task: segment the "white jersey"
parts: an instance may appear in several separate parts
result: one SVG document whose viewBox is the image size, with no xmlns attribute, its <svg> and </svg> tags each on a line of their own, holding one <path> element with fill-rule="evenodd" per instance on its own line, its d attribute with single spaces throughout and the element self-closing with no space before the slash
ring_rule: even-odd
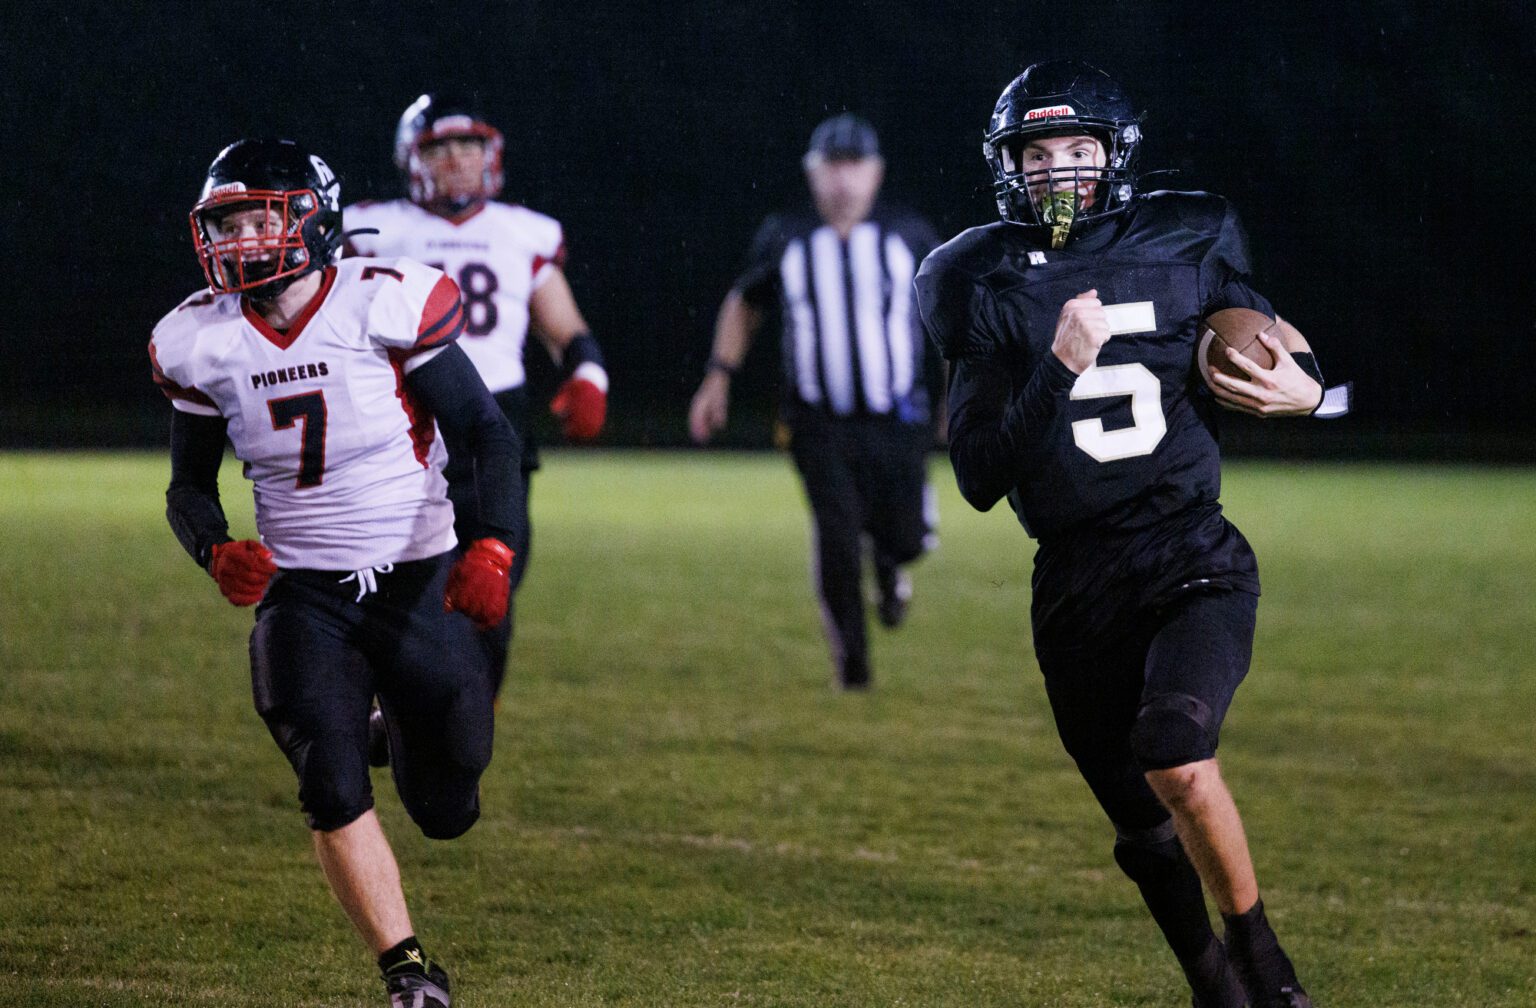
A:
<svg viewBox="0 0 1536 1008">
<path fill-rule="evenodd" d="M 433 556 L 454 548 L 453 513 L 442 472 L 447 454 L 432 418 L 416 407 L 403 381 L 412 359 L 453 341 L 463 327 L 463 310 L 455 284 L 441 272 L 408 259 L 357 259 L 326 268 L 318 296 L 286 332 L 276 331 L 236 294 L 201 293 L 190 297 L 157 324 L 149 347 L 156 381 L 178 410 L 227 419 L 229 437 L 254 487 L 257 529 L 279 567 L 330 570 L 354 570 Z"/>
<path fill-rule="evenodd" d="M 363 202 L 344 208 L 344 229 L 377 228 L 378 235 L 356 235 L 349 239 L 349 248 L 363 256 L 406 256 L 442 269 L 460 285 L 467 318 L 461 345 L 491 391 L 498 392 L 523 385 L 526 377 L 523 357 L 529 322 L 529 301 L 534 291 L 564 262 L 562 226 L 552 218 L 522 206 L 490 201 L 468 217 L 455 223 L 404 199 L 385 202 Z"/>
</svg>

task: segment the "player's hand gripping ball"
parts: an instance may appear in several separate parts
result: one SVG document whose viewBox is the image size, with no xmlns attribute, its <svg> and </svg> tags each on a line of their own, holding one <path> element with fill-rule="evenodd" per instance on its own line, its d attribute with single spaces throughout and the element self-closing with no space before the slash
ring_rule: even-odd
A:
<svg viewBox="0 0 1536 1008">
<path fill-rule="evenodd" d="M 1214 370 L 1241 380 L 1248 380 L 1250 376 L 1240 365 L 1230 359 L 1227 353 L 1228 348 L 1234 349 L 1262 368 L 1272 369 L 1276 363 L 1273 353 L 1259 340 L 1259 333 L 1266 332 L 1278 339 L 1280 335 L 1279 323 L 1259 311 L 1239 307 L 1222 309 L 1213 313 L 1202 322 L 1196 360 L 1201 375 L 1208 386 L 1215 390 L 1212 375 Z"/>
<path fill-rule="evenodd" d="M 270 580 L 277 570 L 272 553 L 257 540 L 241 540 L 217 544 L 212 547 L 209 572 L 216 582 L 222 594 L 235 606 L 249 606 L 261 601 Z"/>
<path fill-rule="evenodd" d="M 506 617 L 510 593 L 510 569 L 514 554 L 508 546 L 494 538 L 487 537 L 474 541 L 450 571 L 444 597 L 444 612 L 464 612 L 480 630 L 490 630 Z"/>
</svg>

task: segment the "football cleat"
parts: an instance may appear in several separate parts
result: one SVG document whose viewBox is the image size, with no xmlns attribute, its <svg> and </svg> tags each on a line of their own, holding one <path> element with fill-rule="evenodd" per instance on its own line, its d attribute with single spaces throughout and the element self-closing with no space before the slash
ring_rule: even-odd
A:
<svg viewBox="0 0 1536 1008">
<path fill-rule="evenodd" d="M 1275 997 L 1269 1002 L 1277 1008 L 1312 1008 L 1312 1002 L 1310 998 L 1300 985 L 1292 985 L 1282 986 Z"/>
<path fill-rule="evenodd" d="M 1181 964 L 1193 991 L 1192 1008 L 1249 1008 L 1249 1000 L 1237 973 L 1230 963 L 1225 946 L 1214 938 L 1203 953 L 1193 961 Z"/>
<path fill-rule="evenodd" d="M 1230 960 L 1249 995 L 1250 1008 L 1312 1008 L 1312 1002 L 1297 978 L 1292 963 L 1277 943 L 1261 959 L 1234 953 L 1230 941 L 1228 947 Z"/>
<path fill-rule="evenodd" d="M 913 589 L 910 575 L 904 570 L 898 567 L 877 571 L 877 580 L 880 597 L 876 607 L 879 620 L 883 626 L 893 629 L 902 625 L 905 621 Z"/>
<path fill-rule="evenodd" d="M 445 971 L 434 963 L 428 962 L 425 974 L 414 968 L 385 974 L 383 978 L 389 998 L 390 1008 L 451 1008 L 448 977 Z"/>
</svg>

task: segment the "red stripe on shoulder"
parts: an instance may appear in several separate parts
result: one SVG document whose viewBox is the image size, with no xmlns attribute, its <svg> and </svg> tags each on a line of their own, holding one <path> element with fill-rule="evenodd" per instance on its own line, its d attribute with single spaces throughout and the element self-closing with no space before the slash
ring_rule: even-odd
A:
<svg viewBox="0 0 1536 1008">
<path fill-rule="evenodd" d="M 185 401 L 208 407 L 218 409 L 216 404 L 208 395 L 193 387 L 183 387 L 167 376 L 159 364 L 154 344 L 151 342 L 148 347 L 152 368 L 152 380 L 169 399 Z"/>
<path fill-rule="evenodd" d="M 535 278 L 546 264 L 552 264 L 564 271 L 566 260 L 566 246 L 563 239 L 551 257 L 547 257 L 535 254 L 532 259 L 531 268 Z"/>
<path fill-rule="evenodd" d="M 418 345 L 426 341 L 439 342 L 462 321 L 462 309 L 459 289 L 452 279 L 443 274 L 434 286 L 425 304 L 418 329 Z"/>
</svg>

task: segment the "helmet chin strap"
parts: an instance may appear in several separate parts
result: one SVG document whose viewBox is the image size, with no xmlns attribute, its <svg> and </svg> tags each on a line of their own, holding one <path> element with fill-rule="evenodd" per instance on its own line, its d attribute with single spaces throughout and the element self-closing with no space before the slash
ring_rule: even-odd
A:
<svg viewBox="0 0 1536 1008">
<path fill-rule="evenodd" d="M 435 197 L 426 204 L 427 208 L 443 216 L 451 218 L 457 218 L 487 201 L 483 196 L 465 196 L 455 197 L 444 195 Z"/>
<path fill-rule="evenodd" d="M 1048 192 L 1042 197 L 1040 208 L 1041 222 L 1051 228 L 1052 249 L 1059 249 L 1065 246 L 1078 211 L 1078 193 L 1074 190 Z"/>
</svg>

